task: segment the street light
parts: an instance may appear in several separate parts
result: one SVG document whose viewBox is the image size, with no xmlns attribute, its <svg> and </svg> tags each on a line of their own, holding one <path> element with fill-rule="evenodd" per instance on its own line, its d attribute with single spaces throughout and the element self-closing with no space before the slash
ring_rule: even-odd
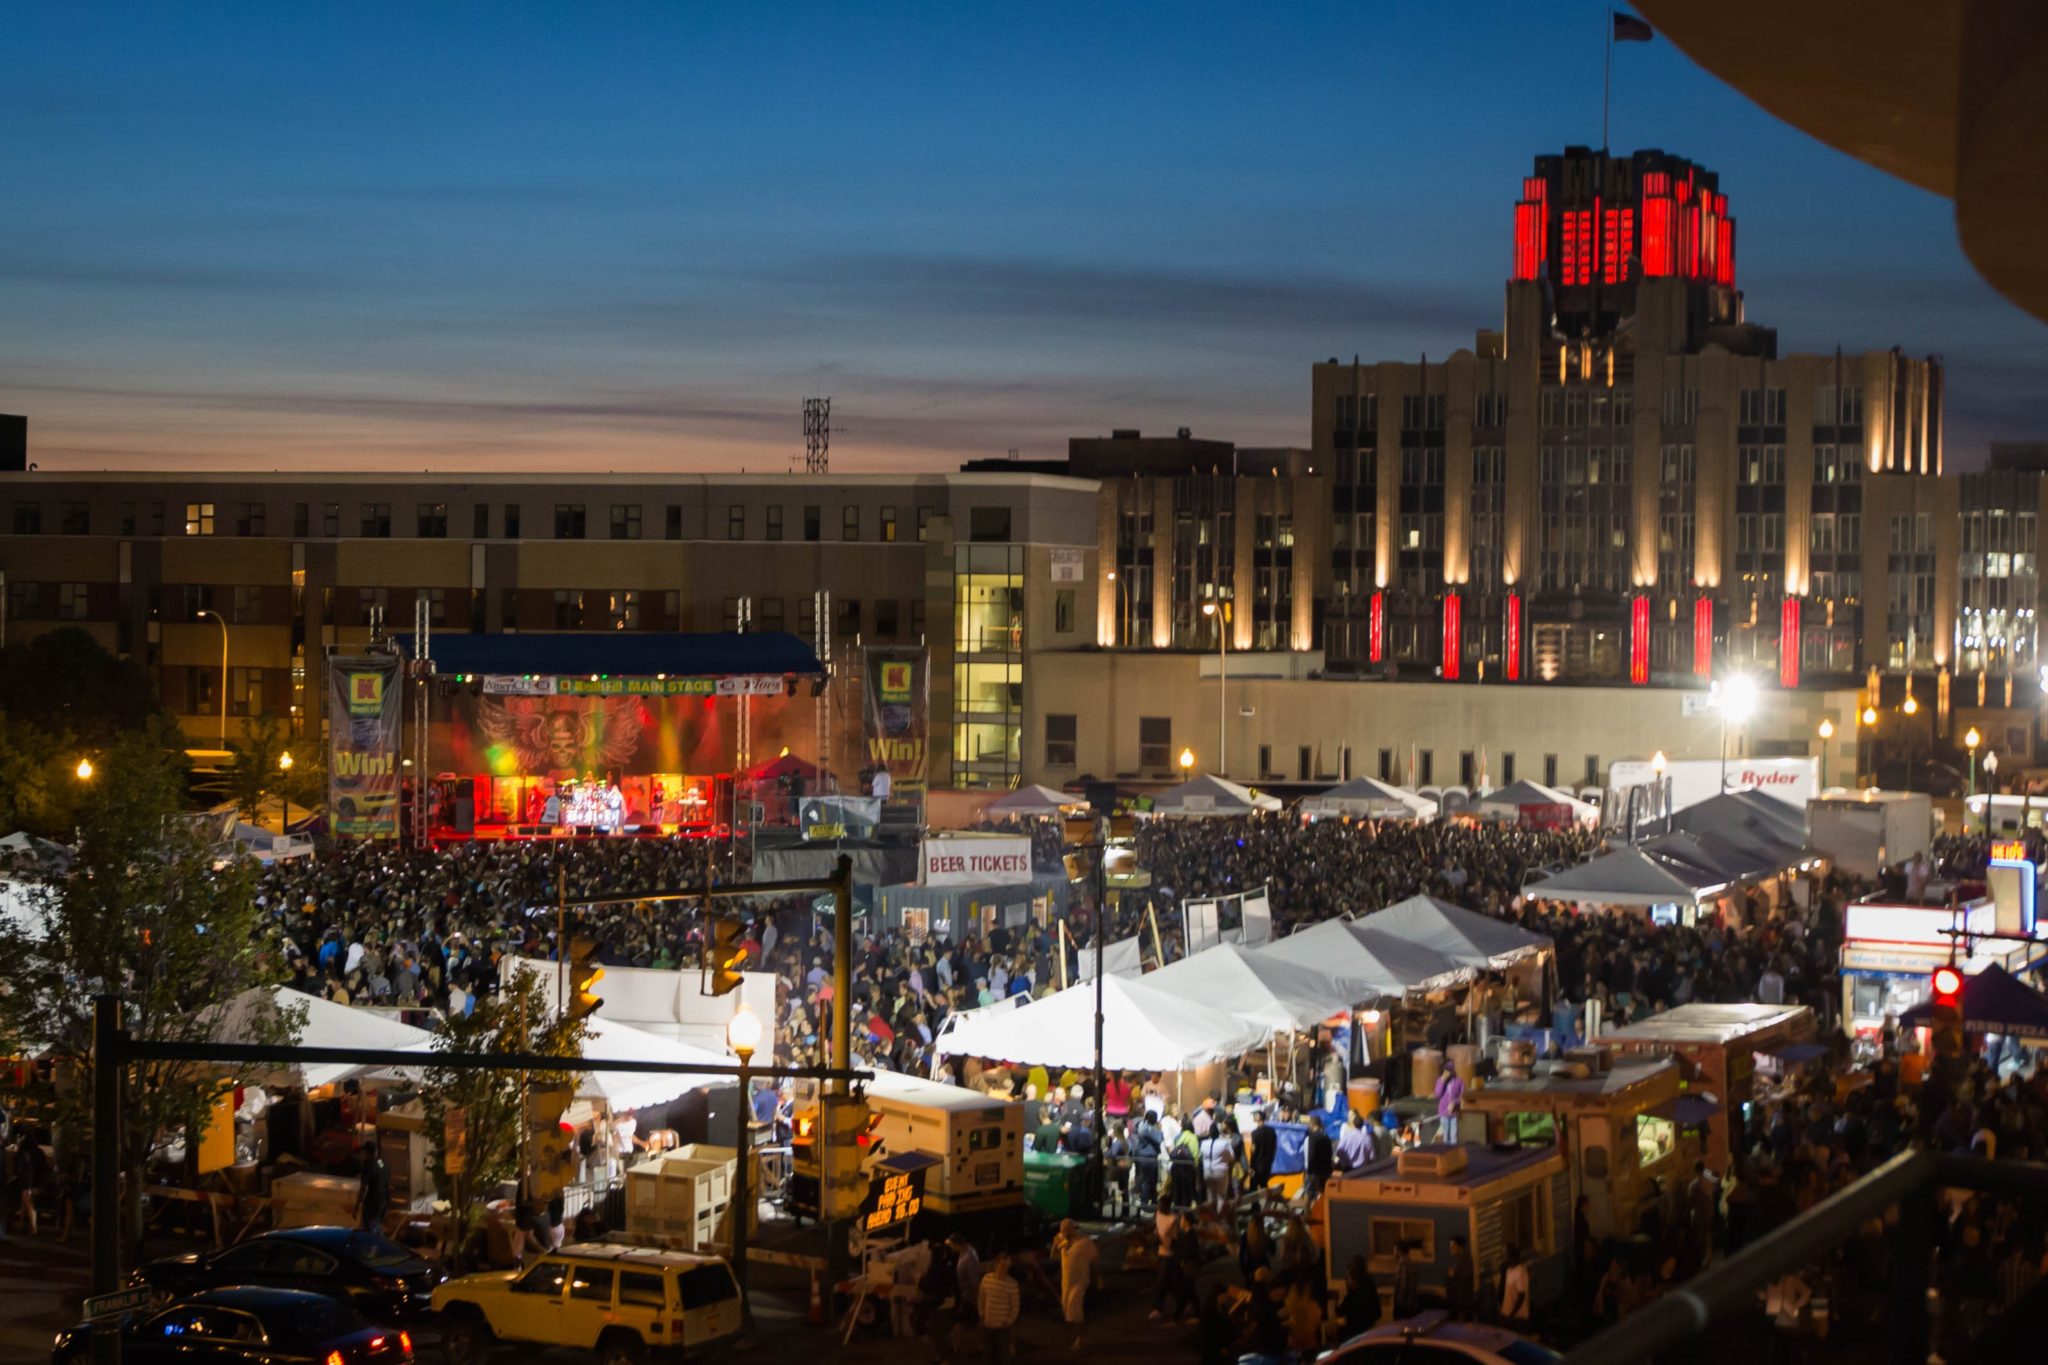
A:
<svg viewBox="0 0 2048 1365">
<path fill-rule="evenodd" d="M 1918 700 L 1908 691 L 1901 708 L 1903 713 L 1910 716 L 1916 714 L 1919 708 Z"/>
<path fill-rule="evenodd" d="M 1219 738 L 1218 775 L 1227 775 L 1227 656 L 1228 612 L 1221 609 L 1216 601 L 1204 602 L 1202 609 L 1204 616 L 1217 618 L 1219 655 Z"/>
<path fill-rule="evenodd" d="M 1867 705 L 1860 714 L 1861 723 L 1866 726 L 1876 726 L 1878 719 L 1878 712 L 1874 706 Z"/>
<path fill-rule="evenodd" d="M 1820 756 L 1820 789 L 1825 792 L 1828 786 L 1826 778 L 1827 760 L 1827 747 L 1825 742 L 1831 740 L 1835 733 L 1835 727 L 1830 717 L 1823 717 L 1818 728 L 1818 733 L 1823 743 Z"/>
<path fill-rule="evenodd" d="M 281 824 L 281 833 L 289 838 L 289 797 L 284 788 L 280 785 L 280 794 L 283 810 Z M 293 766 L 294 760 L 290 751 L 286 749 L 281 754 L 279 760 L 280 771 L 288 775 Z"/>
<path fill-rule="evenodd" d="M 1109 582 L 1115 585 L 1113 597 L 1116 615 L 1114 632 L 1111 641 L 1112 645 L 1120 646 L 1127 643 L 1127 586 L 1115 570 L 1109 570 L 1106 575 Z"/>
<path fill-rule="evenodd" d="M 1195 755 L 1191 748 L 1184 747 L 1179 756 L 1179 765 L 1182 770 L 1184 779 L 1189 776 L 1196 760 Z"/>
<path fill-rule="evenodd" d="M 1992 824 L 1991 808 L 1996 794 L 1995 776 L 1998 766 L 1996 751 L 1987 750 L 1982 761 L 1986 777 L 1986 789 L 1985 832 L 1988 838 L 1991 832 Z"/>
<path fill-rule="evenodd" d="M 732 1270 L 740 1291 L 743 1323 L 751 1325 L 751 1312 L 747 1297 L 747 1251 L 751 1193 L 749 1176 L 752 1105 L 748 1067 L 762 1035 L 762 1023 L 743 1000 L 738 1004 L 726 1025 L 726 1040 L 739 1062 L 738 1084 L 742 1106 L 736 1118 L 736 1157 Z"/>
<path fill-rule="evenodd" d="M 1976 726 L 1970 726 L 1963 739 L 1969 758 L 1967 799 L 1973 799 L 1975 794 L 1976 752 L 1982 741 L 1982 737 Z M 1987 801 L 1986 816 L 1985 815 L 1987 831 L 1989 826 L 1989 806 Z"/>
<path fill-rule="evenodd" d="M 219 732 L 219 747 L 224 753 L 227 749 L 226 738 L 228 699 L 229 635 L 227 623 L 219 613 L 210 609 L 201 609 L 195 613 L 195 618 L 213 617 L 220 626 L 222 643 L 219 706 L 220 725 Z"/>
<path fill-rule="evenodd" d="M 88 757 L 81 757 L 76 767 L 75 772 L 78 779 L 82 781 L 90 781 L 94 774 L 94 767 Z"/>
<path fill-rule="evenodd" d="M 1753 712 L 1757 703 L 1757 684 L 1752 676 L 1738 673 L 1730 676 L 1722 685 L 1720 707 L 1722 721 L 1721 734 L 1721 790 L 1726 792 L 1728 725 L 1731 717 L 1739 727 Z"/>
</svg>

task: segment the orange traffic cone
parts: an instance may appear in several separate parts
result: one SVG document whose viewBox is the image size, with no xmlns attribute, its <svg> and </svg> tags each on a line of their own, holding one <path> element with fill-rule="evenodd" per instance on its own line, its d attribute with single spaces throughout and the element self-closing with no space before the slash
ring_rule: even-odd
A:
<svg viewBox="0 0 2048 1365">
<path fill-rule="evenodd" d="M 810 1284 L 810 1303 L 806 1319 L 813 1325 L 823 1325 L 826 1321 L 821 1289 L 821 1277 L 818 1271 L 812 1270 Z"/>
</svg>

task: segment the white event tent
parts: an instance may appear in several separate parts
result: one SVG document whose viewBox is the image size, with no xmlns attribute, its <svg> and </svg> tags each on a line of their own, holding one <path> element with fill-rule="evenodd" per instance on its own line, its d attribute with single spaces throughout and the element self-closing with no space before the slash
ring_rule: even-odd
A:
<svg viewBox="0 0 2048 1365">
<path fill-rule="evenodd" d="M 342 1005 L 317 996 L 280 986 L 251 988 L 228 1002 L 210 1031 L 212 1041 L 239 1045 L 274 1039 L 271 1024 L 281 1020 L 284 1012 L 296 1008 L 304 1010 L 304 1021 L 296 1042 L 305 1047 L 345 1047 L 399 1051 L 419 1050 L 431 1046 L 432 1033 L 369 1010 Z M 270 1073 L 310 1088 L 336 1083 L 369 1070 L 351 1062 L 304 1063 Z"/>
<path fill-rule="evenodd" d="M 1158 793 L 1153 798 L 1151 815 L 1175 818 L 1203 818 L 1241 816 L 1263 811 L 1278 811 L 1282 805 L 1279 799 L 1216 776 L 1206 774 Z"/>
<path fill-rule="evenodd" d="M 1148 982 L 1109 975 L 1102 978 L 1104 1018 L 1104 1065 L 1112 1070 L 1158 1072 L 1184 1070 L 1242 1055 L 1270 1041 L 1271 1028 L 1152 987 Z M 949 1026 L 935 1042 L 941 1054 L 986 1057 L 1008 1062 L 1053 1066 L 1090 1066 L 1094 1057 L 1095 982 L 1091 981 L 1012 1010 L 985 1013 Z"/>
<path fill-rule="evenodd" d="M 1415 895 L 1350 922 L 1358 929 L 1429 949 L 1456 963 L 1473 968 L 1502 967 L 1518 959 L 1550 948 L 1553 942 L 1548 937 L 1426 895 Z"/>
<path fill-rule="evenodd" d="M 1377 819 L 1427 819 L 1435 816 L 1439 809 L 1437 801 L 1405 789 L 1370 777 L 1360 776 L 1302 800 L 1297 807 L 1304 814 L 1320 816 L 1350 816 Z"/>
<path fill-rule="evenodd" d="M 1359 1002 L 1348 986 L 1323 969 L 1223 942 L 1168 965 L 1142 978 L 1146 986 L 1233 1017 L 1253 1021 L 1269 1031 L 1306 1030 Z"/>
<path fill-rule="evenodd" d="M 1659 854 L 1642 845 L 1620 848 L 1527 885 L 1523 894 L 1532 898 L 1593 904 L 1648 906 L 1664 904 L 1696 905 L 1721 893 L 1732 879 Z"/>
<path fill-rule="evenodd" d="M 1470 976 L 1473 968 L 1427 944 L 1367 928 L 1363 923 L 1336 919 L 1311 924 L 1257 949 L 1258 956 L 1311 968 L 1338 981 L 1352 1004 L 1403 995 L 1409 989 L 1445 986 Z"/>
<path fill-rule="evenodd" d="M 1058 815 L 1062 810 L 1086 806 L 1087 800 L 1038 784 L 1021 787 L 993 802 L 983 812 L 990 817 L 1046 817 Z"/>
</svg>

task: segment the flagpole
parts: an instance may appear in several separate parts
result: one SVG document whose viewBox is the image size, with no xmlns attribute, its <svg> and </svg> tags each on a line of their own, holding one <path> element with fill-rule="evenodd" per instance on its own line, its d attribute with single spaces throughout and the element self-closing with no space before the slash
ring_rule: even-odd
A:
<svg viewBox="0 0 2048 1365">
<path fill-rule="evenodd" d="M 1601 149 L 1604 155 L 1609 147 L 1609 116 L 1611 101 L 1611 74 L 1615 11 L 1610 7 L 1606 12 L 1605 28 L 1606 32 L 1604 48 L 1602 126 Z"/>
</svg>

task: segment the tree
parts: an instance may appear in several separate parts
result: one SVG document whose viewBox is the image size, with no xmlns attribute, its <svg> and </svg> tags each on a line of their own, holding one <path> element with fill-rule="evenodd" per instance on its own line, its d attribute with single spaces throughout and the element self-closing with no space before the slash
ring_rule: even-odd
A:
<svg viewBox="0 0 2048 1365">
<path fill-rule="evenodd" d="M 75 745 L 96 748 L 111 744 L 117 737 L 147 725 L 162 712 L 148 674 L 131 659 L 116 658 L 83 628 L 67 626 L 11 642 L 0 656 L 0 709 L 16 720 L 29 723 Z"/>
<path fill-rule="evenodd" d="M 483 1197 L 504 1181 L 525 1175 L 520 1166 L 521 1136 L 525 1123 L 526 1076 L 511 1069 L 477 1070 L 430 1064 L 425 1070 L 422 1098 L 436 1189 L 449 1204 L 455 1226 L 450 1241 L 458 1267 L 466 1260 L 471 1239 L 483 1221 Z M 539 972 L 524 967 L 495 996 L 478 996 L 470 1014 L 450 1014 L 434 1039 L 435 1054 L 462 1053 L 531 1054 L 555 1057 L 580 1057 L 586 1025 L 554 1009 Z M 535 1075 L 535 1085 L 555 1078 Z"/>
<path fill-rule="evenodd" d="M 252 865 L 241 860 L 216 869 L 213 853 L 181 811 L 181 756 L 166 753 L 150 733 L 122 737 L 95 759 L 96 771 L 76 809 L 78 852 L 67 872 L 34 889 L 28 921 L 0 924 L 0 958 L 9 968 L 0 1001 L 0 1044 L 48 1049 L 71 1064 L 73 1080 L 56 1095 L 60 1144 L 69 1155 L 93 1140 L 93 999 L 104 991 L 122 1000 L 124 1026 L 138 1040 L 189 1042 L 217 1040 L 240 996 L 283 979 L 275 929 L 254 902 Z M 141 1185 L 145 1160 L 159 1141 L 177 1131 L 200 1133 L 220 1087 L 250 1080 L 249 1074 L 211 1062 L 137 1062 L 122 1077 L 119 1158 L 127 1183 L 120 1201 L 127 1244 L 139 1245 Z M 249 1013 L 234 1041 L 291 1042 L 303 1020 L 295 1011 L 268 1009 Z M 118 1202 L 98 1191 L 97 1208 L 112 1209 Z"/>
<path fill-rule="evenodd" d="M 227 792 L 243 818 L 255 819 L 272 799 L 279 799 L 308 813 L 325 803 L 326 771 L 318 746 L 288 733 L 277 716 L 265 712 L 251 719 L 241 738 L 228 741 L 231 758 L 226 777 Z M 288 769 L 281 760 L 287 753 L 293 759 Z"/>
</svg>

